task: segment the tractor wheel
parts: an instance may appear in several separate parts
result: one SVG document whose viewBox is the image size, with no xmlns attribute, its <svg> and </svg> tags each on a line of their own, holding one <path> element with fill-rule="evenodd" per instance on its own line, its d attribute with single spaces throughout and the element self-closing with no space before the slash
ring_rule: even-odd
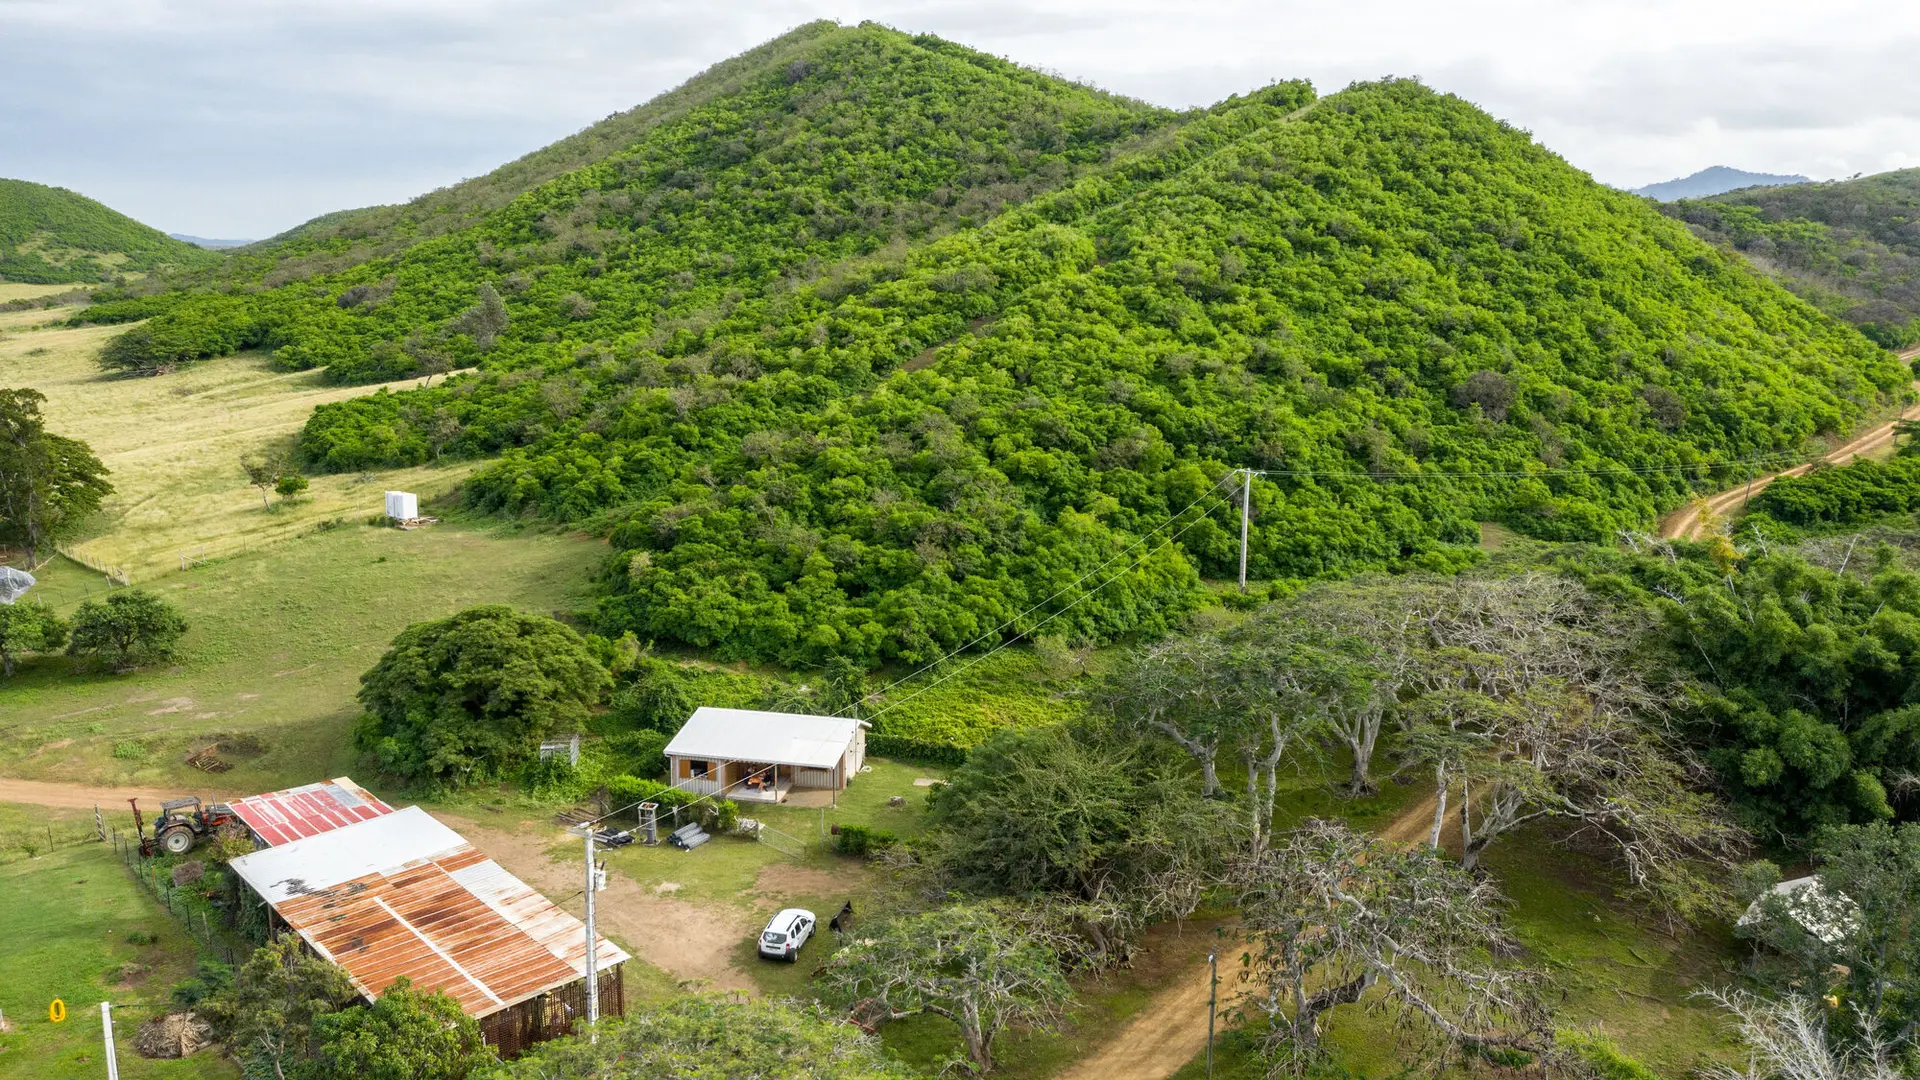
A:
<svg viewBox="0 0 1920 1080">
<path fill-rule="evenodd" d="M 195 837 L 191 829 L 185 826 L 175 826 L 162 834 L 161 839 L 162 846 L 170 853 L 181 856 L 193 849 L 195 842 Z"/>
</svg>

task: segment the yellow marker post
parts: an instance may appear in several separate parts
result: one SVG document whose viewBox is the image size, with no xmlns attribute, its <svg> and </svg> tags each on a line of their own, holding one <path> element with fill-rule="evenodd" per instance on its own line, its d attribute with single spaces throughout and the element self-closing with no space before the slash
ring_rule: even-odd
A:
<svg viewBox="0 0 1920 1080">
<path fill-rule="evenodd" d="M 63 1000 L 56 998 L 49 1004 L 48 1015 L 49 1022 L 57 1023 L 64 1022 L 67 1016 L 67 1009 Z"/>
</svg>

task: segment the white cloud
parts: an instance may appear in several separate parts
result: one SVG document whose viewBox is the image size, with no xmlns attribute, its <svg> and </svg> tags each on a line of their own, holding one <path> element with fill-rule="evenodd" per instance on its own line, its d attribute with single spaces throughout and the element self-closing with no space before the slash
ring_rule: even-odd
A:
<svg viewBox="0 0 1920 1080">
<path fill-rule="evenodd" d="M 1603 4 L 1571 0 L 1168 2 L 1028 0 L 736 0 L 723 6 L 660 2 L 488 0 L 129 0 L 0 0 L 0 174 L 72 186 L 163 228 L 209 235 L 265 235 L 332 208 L 399 199 L 482 171 L 680 83 L 703 68 L 811 18 L 870 19 L 930 33 L 1165 105 L 1199 105 L 1282 78 L 1309 77 L 1324 91 L 1383 74 L 1419 75 L 1525 128 L 1599 179 L 1627 185 L 1668 178 L 1711 164 L 1826 176 L 1912 165 L 1920 154 L 1919 6 L 1845 0 L 1814 7 L 1782 0 L 1620 0 Z"/>
</svg>

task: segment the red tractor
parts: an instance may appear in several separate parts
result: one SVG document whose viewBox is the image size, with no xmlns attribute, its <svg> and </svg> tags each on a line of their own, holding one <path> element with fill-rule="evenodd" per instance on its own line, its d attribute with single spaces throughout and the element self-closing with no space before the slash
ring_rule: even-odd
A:
<svg viewBox="0 0 1920 1080">
<path fill-rule="evenodd" d="M 163 801 L 161 814 L 154 820 L 151 837 L 147 835 L 136 800 L 130 798 L 142 855 L 152 855 L 159 849 L 178 855 L 188 853 L 205 837 L 244 838 L 249 834 L 248 828 L 226 803 L 204 805 L 197 796 Z"/>
</svg>

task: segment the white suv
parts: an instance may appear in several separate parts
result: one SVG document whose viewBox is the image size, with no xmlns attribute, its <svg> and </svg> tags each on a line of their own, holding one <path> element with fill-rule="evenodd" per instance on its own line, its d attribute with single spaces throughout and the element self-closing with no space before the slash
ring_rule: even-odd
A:
<svg viewBox="0 0 1920 1080">
<path fill-rule="evenodd" d="M 804 909 L 791 908 L 781 910 L 769 922 L 759 937 L 758 952 L 760 956 L 797 962 L 800 949 L 811 936 L 817 920 L 812 912 Z"/>
</svg>

